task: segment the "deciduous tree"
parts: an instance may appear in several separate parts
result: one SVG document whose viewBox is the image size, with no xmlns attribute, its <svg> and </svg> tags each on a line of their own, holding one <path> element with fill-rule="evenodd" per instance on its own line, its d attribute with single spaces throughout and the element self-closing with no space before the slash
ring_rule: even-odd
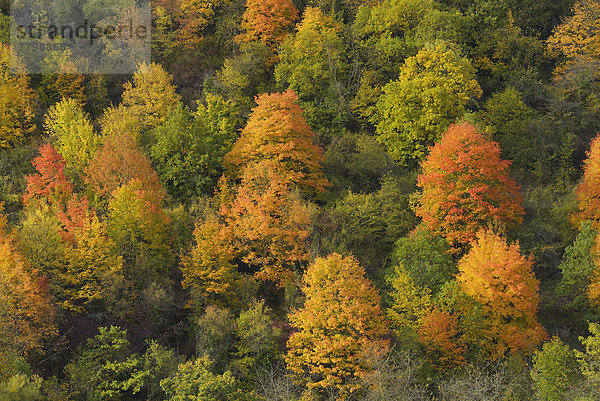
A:
<svg viewBox="0 0 600 401">
<path fill-rule="evenodd" d="M 75 99 L 63 99 L 62 101 L 54 105 L 48 112 L 45 119 L 45 125 L 46 131 L 56 140 L 56 149 L 64 159 L 68 170 L 69 170 L 78 177 L 83 174 L 85 168 L 100 145 L 101 138 L 95 134 L 92 124 L 88 116 L 84 112 L 80 104 Z"/>
<path fill-rule="evenodd" d="M 308 387 L 318 389 L 336 388 L 340 391 L 338 399 L 345 399 L 360 386 L 355 379 L 362 377 L 371 369 L 365 358 L 367 351 L 385 350 L 389 342 L 383 338 L 387 331 L 385 321 L 379 305 L 379 296 L 364 275 L 364 270 L 353 257 L 333 254 L 325 258 L 317 258 L 305 273 L 303 291 L 307 298 L 303 308 L 292 313 L 289 317 L 292 324 L 297 330 L 288 340 L 288 352 L 285 358 L 290 369 L 308 379 Z"/>
<path fill-rule="evenodd" d="M 555 27 L 553 34 L 547 39 L 548 47 L 551 52 L 564 55 L 566 58 L 566 62 L 557 68 L 556 73 L 561 74 L 579 64 L 589 63 L 590 62 L 596 64 L 600 58 L 600 4 L 594 0 L 578 0 L 572 9 L 573 15 L 569 17 L 561 24 Z"/>
<path fill-rule="evenodd" d="M 298 25 L 296 34 L 288 39 L 282 46 L 280 53 L 281 62 L 276 66 L 275 73 L 279 82 L 288 84 L 290 88 L 296 92 L 300 98 L 308 100 L 320 96 L 330 84 L 331 75 L 339 72 L 342 55 L 343 45 L 339 32 L 341 28 L 332 18 L 323 14 L 319 8 L 307 7 L 304 12 L 303 19 Z"/>
<path fill-rule="evenodd" d="M 137 117 L 141 122 L 143 129 L 149 130 L 165 123 L 169 112 L 176 107 L 181 98 L 175 91 L 175 87 L 172 82 L 172 78 L 159 64 L 151 63 L 150 65 L 142 64 L 134 76 L 132 81 L 128 81 L 124 86 L 122 106 L 126 108 L 128 112 Z"/>
<path fill-rule="evenodd" d="M 208 216 L 206 220 L 198 224 L 194 232 L 195 244 L 190 253 L 183 261 L 181 268 L 183 274 L 182 287 L 190 289 L 192 303 L 201 306 L 207 306 L 211 304 L 226 304 L 234 294 L 232 289 L 237 273 L 236 266 L 232 263 L 235 255 L 234 251 L 225 233 L 224 227 L 219 222 L 216 216 Z"/>
<path fill-rule="evenodd" d="M 237 37 L 240 42 L 256 41 L 261 41 L 266 45 L 274 52 L 292 30 L 295 21 L 298 15 L 298 11 L 291 0 L 247 0 L 246 5 L 246 9 L 243 15 L 242 24 L 243 34 Z"/>
<path fill-rule="evenodd" d="M 432 306 L 431 291 L 427 288 L 416 285 L 404 266 L 396 266 L 393 274 L 388 280 L 392 288 L 390 293 L 391 303 L 390 308 L 386 311 L 392 327 L 397 331 L 400 336 L 406 335 L 407 330 L 414 330 L 421 324 L 421 320 L 426 316 Z"/>
<path fill-rule="evenodd" d="M 48 289 L 47 280 L 39 274 L 38 270 L 29 266 L 24 257 L 17 251 L 11 234 L 6 231 L 6 216 L 0 214 L 0 373 L 9 367 L 4 365 L 16 356 L 31 356 L 42 353 L 44 342 L 57 333 L 54 320 L 55 312 Z M 0 213 L 3 211 L 0 204 Z"/>
<path fill-rule="evenodd" d="M 458 322 L 456 315 L 453 315 L 446 311 L 434 307 L 429 311 L 423 317 L 417 329 L 419 336 L 419 340 L 427 349 L 426 353 L 428 361 L 435 367 L 442 370 L 448 370 L 464 364 L 465 360 L 464 355 L 466 348 L 459 337 Z"/>
<path fill-rule="evenodd" d="M 269 309 L 263 300 L 254 302 L 248 309 L 242 312 L 237 320 L 237 328 L 236 332 L 240 340 L 236 354 L 239 358 L 235 363 L 238 368 L 248 376 L 253 377 L 259 372 L 264 372 L 272 366 L 278 354 L 279 346 L 279 341 L 281 337 L 281 330 L 274 326 L 274 322 Z"/>
<path fill-rule="evenodd" d="M 600 135 L 592 140 L 584 165 L 584 174 L 581 182 L 576 189 L 576 193 L 578 212 L 574 214 L 572 219 L 573 223 L 577 225 L 586 220 L 590 220 L 593 228 L 597 230 L 600 228 Z"/>
<path fill-rule="evenodd" d="M 566 298 L 567 306 L 571 307 L 579 311 L 584 311 L 589 308 L 588 295 L 594 300 L 593 294 L 588 293 L 593 278 L 593 274 L 596 269 L 594 248 L 596 243 L 597 233 L 591 226 L 590 222 L 583 222 L 580 227 L 580 231 L 572 245 L 566 248 L 559 267 L 562 273 L 562 278 L 555 290 L 557 294 Z"/>
<path fill-rule="evenodd" d="M 130 344 L 126 337 L 127 332 L 117 327 L 111 326 L 110 328 L 101 327 L 97 336 L 88 339 L 85 347 L 65 368 L 66 375 L 72 387 L 73 393 L 80 397 L 97 400 L 119 400 L 130 399 L 136 394 L 140 392 L 150 372 L 143 370 L 143 363 L 141 358 L 130 351 Z"/>
<path fill-rule="evenodd" d="M 226 153 L 230 151 L 237 136 L 237 130 L 240 123 L 237 108 L 232 102 L 228 101 L 217 95 L 206 94 L 206 104 L 200 102 L 197 112 L 193 113 L 185 107 L 181 106 L 171 113 L 166 124 L 159 127 L 151 133 L 154 138 L 151 150 L 151 158 L 168 193 L 180 200 L 186 202 L 202 194 L 212 193 L 218 179 L 222 174 L 222 161 Z"/>
<path fill-rule="evenodd" d="M 338 120 L 345 111 L 339 99 L 343 97 L 342 82 L 346 66 L 343 54 L 344 46 L 341 35 L 341 27 L 329 16 L 324 15 L 319 8 L 306 7 L 302 21 L 298 25 L 296 34 L 287 38 L 280 48 L 280 62 L 275 68 L 275 77 L 280 84 L 288 87 L 296 92 L 304 107 L 312 126 L 330 125 L 333 120 Z"/>
<path fill-rule="evenodd" d="M 394 158 L 405 163 L 421 160 L 427 155 L 429 146 L 436 142 L 444 130 L 464 114 L 470 100 L 481 96 L 481 90 L 475 78 L 475 71 L 468 59 L 462 57 L 451 47 L 442 42 L 424 47 L 416 56 L 407 59 L 401 69 L 398 80 L 391 82 L 382 88 L 383 92 L 377 104 L 377 113 L 373 118 L 377 131 L 379 141 L 386 146 Z"/>
<path fill-rule="evenodd" d="M 30 134 L 35 130 L 34 120 L 36 112 L 34 105 L 37 99 L 35 93 L 29 86 L 29 77 L 26 73 L 21 61 L 15 53 L 11 54 L 12 49 L 8 46 L 0 43 L 0 148 L 6 148 Z M 20 74 L 16 75 L 11 75 L 11 65 Z"/>
<path fill-rule="evenodd" d="M 297 95 L 291 90 L 282 93 L 264 94 L 256 99 L 257 107 L 253 109 L 246 126 L 242 131 L 241 136 L 234 145 L 232 150 L 225 156 L 225 162 L 242 172 L 247 165 L 264 160 L 268 160 L 277 164 L 286 180 L 295 184 L 305 193 L 318 193 L 323 192 L 328 183 L 321 170 L 321 165 L 323 161 L 323 149 L 313 143 L 314 133 L 307 124 L 303 116 L 303 111 L 297 103 Z"/>
<path fill-rule="evenodd" d="M 52 145 L 48 144 L 40 146 L 40 156 L 36 157 L 32 162 L 38 173 L 30 175 L 26 177 L 27 183 L 26 191 L 23 197 L 23 201 L 26 206 L 30 204 L 36 205 L 43 201 L 47 202 L 51 204 L 65 205 L 72 195 L 73 187 L 71 183 L 67 178 L 64 171 L 66 164 L 61 156 Z"/>
<path fill-rule="evenodd" d="M 106 201 L 115 190 L 135 179 L 139 180 L 143 185 L 145 191 L 152 194 L 153 200 L 156 205 L 160 205 L 164 199 L 165 195 L 157 173 L 153 168 L 149 159 L 141 150 L 137 144 L 135 138 L 126 131 L 119 135 L 115 133 L 104 140 L 104 144 L 93 157 L 86 170 L 85 181 L 102 200 Z"/>
<path fill-rule="evenodd" d="M 232 401 L 253 401 L 257 399 L 253 393 L 244 393 L 239 387 L 239 383 L 229 370 L 220 376 L 211 372 L 211 362 L 207 355 L 179 365 L 177 373 L 173 377 L 162 380 L 161 385 L 170 400 L 184 400 L 195 399 L 209 401 L 231 400 Z"/>
<path fill-rule="evenodd" d="M 515 227 L 522 222 L 523 211 L 523 199 L 514 180 L 509 175 L 509 161 L 500 160 L 500 150 L 497 144 L 489 139 L 473 125 L 463 123 L 450 127 L 442 137 L 441 141 L 432 148 L 429 156 L 422 163 L 422 173 L 418 178 L 418 185 L 422 190 L 416 212 L 430 230 L 440 233 L 453 245 L 466 244 L 473 240 L 477 231 L 494 223 L 502 229 Z"/>
<path fill-rule="evenodd" d="M 538 291 L 539 283 L 534 276 L 532 269 L 533 262 L 520 254 L 519 244 L 507 244 L 506 240 L 490 231 L 480 231 L 471 249 L 459 262 L 459 274 L 457 278 L 462 290 L 483 307 L 484 327 L 477 337 L 492 359 L 511 353 L 522 352 L 530 355 L 546 337 L 546 333 L 536 318 L 539 299 Z"/>
<path fill-rule="evenodd" d="M 577 350 L 574 351 L 579 363 L 581 372 L 591 385 L 596 392 L 600 389 L 600 324 L 589 322 L 589 330 L 590 334 L 587 338 L 579 337 L 579 339 L 585 347 L 585 353 Z"/>
<path fill-rule="evenodd" d="M 536 352 L 533 359 L 533 367 L 531 374 L 538 399 L 549 401 L 557 401 L 564 400 L 568 393 L 582 378 L 576 358 L 572 350 L 557 337 L 553 337 L 551 340 L 543 345 L 542 350 Z"/>
<path fill-rule="evenodd" d="M 65 265 L 58 275 L 60 289 L 56 297 L 63 309 L 79 314 L 106 312 L 119 314 L 125 311 L 123 305 L 127 303 L 128 284 L 124 281 L 123 272 L 123 262 L 121 257 L 114 254 L 112 241 L 108 238 L 105 225 L 99 220 L 94 211 L 87 208 L 85 203 L 72 202 L 64 219 L 65 223 Z"/>
<path fill-rule="evenodd" d="M 308 239 L 310 234 L 311 210 L 302 200 L 297 192 L 293 191 L 286 175 L 288 171 L 282 171 L 277 164 L 267 159 L 246 168 L 241 179 L 241 183 L 231 204 L 225 205 L 219 210 L 225 221 L 225 235 L 231 242 L 236 256 L 255 271 L 258 278 L 272 281 L 282 286 L 293 277 L 293 273 L 308 262 Z"/>
<path fill-rule="evenodd" d="M 396 242 L 393 254 L 394 263 L 402 265 L 416 285 L 425 288 L 429 288 L 433 294 L 438 293 L 442 286 L 452 278 L 456 272 L 456 263 L 453 259 L 451 253 L 451 248 L 447 241 L 441 236 L 436 236 L 422 226 L 419 226 L 405 237 L 400 239 Z"/>
<path fill-rule="evenodd" d="M 169 275 L 173 260 L 171 245 L 170 218 L 165 214 L 161 204 L 162 198 L 156 198 L 156 194 L 150 189 L 146 189 L 143 182 L 138 179 L 134 179 L 113 191 L 109 204 L 109 209 L 106 222 L 108 235 L 113 243 L 115 252 L 123 257 L 126 277 L 135 285 L 138 290 L 146 288 L 153 282 L 168 282 Z"/>
</svg>

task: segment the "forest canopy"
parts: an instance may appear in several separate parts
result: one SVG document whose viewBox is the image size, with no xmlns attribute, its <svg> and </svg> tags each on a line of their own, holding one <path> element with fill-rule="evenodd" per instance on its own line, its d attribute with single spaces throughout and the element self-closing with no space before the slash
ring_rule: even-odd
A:
<svg viewBox="0 0 600 401">
<path fill-rule="evenodd" d="M 600 2 L 593 0 L 161 0 L 152 2 L 148 61 L 140 48 L 104 38 L 97 41 L 119 65 L 136 65 L 129 73 L 89 73 L 94 62 L 72 49 L 51 48 L 32 70 L 30 55 L 10 40 L 17 9 L 0 0 L 0 400 L 127 401 L 131 400 L 266 401 L 600 400 Z M 76 0 L 72 6 L 35 4 L 31 17 L 41 23 L 54 15 L 107 23 L 140 22 L 141 0 Z M 116 20 L 106 17 L 112 9 L 125 10 Z"/>
</svg>

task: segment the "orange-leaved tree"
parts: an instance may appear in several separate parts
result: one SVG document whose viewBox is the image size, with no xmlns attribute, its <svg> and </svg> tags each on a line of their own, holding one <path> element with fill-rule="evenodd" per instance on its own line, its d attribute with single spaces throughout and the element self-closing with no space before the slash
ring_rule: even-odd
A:
<svg viewBox="0 0 600 401">
<path fill-rule="evenodd" d="M 600 229 L 600 134 L 591 141 L 590 149 L 587 153 L 587 157 L 584 163 L 584 174 L 581 182 L 576 189 L 576 195 L 578 211 L 571 216 L 572 225 L 578 226 L 585 221 L 589 221 L 593 229 L 597 231 Z M 596 268 L 590 277 L 591 281 L 587 291 L 588 297 L 592 304 L 596 305 L 600 305 L 600 238 L 597 234 L 590 252 Z"/>
<path fill-rule="evenodd" d="M 591 141 L 590 149 L 587 153 L 587 157 L 585 163 L 583 180 L 578 186 L 576 190 L 576 195 L 578 208 L 578 212 L 573 215 L 572 220 L 575 226 L 579 226 L 580 223 L 586 220 L 590 220 L 594 229 L 598 230 L 600 221 L 600 136 L 598 136 Z"/>
<path fill-rule="evenodd" d="M 428 228 L 445 236 L 452 245 L 465 245 L 474 239 L 477 231 L 492 224 L 499 228 L 511 228 L 521 223 L 524 212 L 522 196 L 516 183 L 509 175 L 509 161 L 501 160 L 499 145 L 468 122 L 456 125 L 452 125 L 443 135 L 440 142 L 433 147 L 430 154 L 422 163 L 422 172 L 418 179 L 418 185 L 422 190 L 416 212 Z"/>
<path fill-rule="evenodd" d="M 27 262 L 15 247 L 12 235 L 6 232 L 6 216 L 0 215 L 0 374 L 9 367 L 4 365 L 10 362 L 12 358 L 20 356 L 27 356 L 40 353 L 45 340 L 57 333 L 54 320 L 55 312 L 51 299 L 46 280 L 39 275 L 37 270 L 29 267 Z M 0 204 L 0 214 L 2 210 L 2 205 Z"/>
<path fill-rule="evenodd" d="M 451 314 L 447 311 L 434 307 L 426 313 L 421 320 L 420 324 L 417 328 L 420 342 L 426 347 L 426 356 L 429 362 L 435 367 L 442 370 L 447 370 L 455 367 L 464 364 L 465 360 L 464 355 L 466 349 L 459 335 L 457 316 Z"/>
<path fill-rule="evenodd" d="M 309 259 L 308 239 L 310 234 L 311 210 L 302 200 L 298 193 L 294 191 L 286 177 L 286 172 L 279 169 L 280 165 L 268 160 L 264 160 L 246 168 L 234 199 L 231 203 L 222 206 L 220 212 L 225 221 L 225 235 L 231 242 L 236 256 L 256 271 L 257 278 L 272 281 L 282 286 L 292 279 L 294 271 L 306 265 Z"/>
<path fill-rule="evenodd" d="M 73 190 L 73 186 L 66 176 L 64 171 L 66 164 L 61 155 L 57 152 L 53 146 L 49 144 L 41 145 L 39 150 L 40 156 L 36 157 L 32 162 L 38 173 L 30 175 L 26 177 L 27 184 L 26 191 L 23 197 L 23 201 L 26 206 L 30 204 L 37 205 L 39 202 L 44 201 L 50 204 L 55 204 L 64 206 L 71 197 Z"/>
<path fill-rule="evenodd" d="M 253 109 L 246 126 L 242 131 L 241 136 L 234 145 L 232 150 L 224 157 L 226 163 L 241 171 L 248 165 L 264 160 L 269 160 L 278 164 L 280 171 L 284 174 L 286 179 L 298 185 L 304 193 L 321 193 L 329 183 L 324 176 L 321 169 L 321 165 L 323 161 L 323 149 L 312 142 L 315 135 L 308 125 L 303 115 L 303 111 L 297 103 L 298 99 L 294 91 L 289 90 L 282 93 L 266 94 L 260 95 L 256 100 L 258 106 Z"/>
<path fill-rule="evenodd" d="M 507 244 L 506 240 L 493 232 L 481 230 L 477 234 L 477 239 L 470 250 L 459 262 L 459 272 L 457 279 L 462 290 L 481 306 L 484 319 L 480 333 L 472 333 L 493 360 L 508 353 L 522 352 L 530 354 L 548 337 L 536 317 L 539 299 L 538 291 L 539 283 L 532 271 L 533 261 L 522 255 L 518 244 Z"/>
<path fill-rule="evenodd" d="M 141 150 L 137 144 L 135 138 L 129 133 L 123 132 L 118 135 L 116 133 L 109 136 L 105 141 L 103 145 L 96 153 L 90 162 L 84 180 L 102 200 L 107 201 L 112 192 L 136 178 L 143 184 L 145 191 L 152 195 L 155 204 L 161 204 L 165 196 L 165 192 L 160 183 L 158 175 L 152 166 L 150 160 Z"/>
<path fill-rule="evenodd" d="M 389 344 L 384 337 L 387 332 L 386 322 L 380 309 L 380 296 L 365 276 L 365 272 L 355 258 L 334 253 L 326 258 L 318 258 L 307 270 L 304 277 L 304 292 L 306 300 L 303 308 L 294 312 L 289 317 L 292 325 L 297 331 L 287 340 L 288 352 L 285 357 L 288 367 L 297 374 L 307 380 L 308 388 L 316 390 L 339 389 L 339 399 L 344 399 L 361 387 L 357 379 L 368 373 L 371 369 L 365 357 L 369 352 L 386 350 Z"/>
<path fill-rule="evenodd" d="M 565 62 L 556 69 L 555 73 L 559 76 L 563 73 L 572 68 L 585 63 L 590 63 L 595 66 L 600 56 L 600 3 L 595 0 L 578 0 L 572 9 L 573 15 L 565 19 L 564 22 L 556 27 L 552 35 L 548 40 L 548 47 L 551 52 L 564 55 L 566 58 Z"/>
<path fill-rule="evenodd" d="M 298 17 L 298 11 L 291 0 L 247 0 L 246 5 L 246 9 L 242 18 L 242 28 L 244 33 L 238 36 L 238 41 L 242 42 L 257 41 L 261 41 L 274 52 L 292 30 L 295 22 Z"/>
</svg>

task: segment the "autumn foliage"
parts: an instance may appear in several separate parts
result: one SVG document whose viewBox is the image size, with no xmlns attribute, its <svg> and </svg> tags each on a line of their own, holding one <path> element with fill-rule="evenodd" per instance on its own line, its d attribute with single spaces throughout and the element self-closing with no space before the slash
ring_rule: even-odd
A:
<svg viewBox="0 0 600 401">
<path fill-rule="evenodd" d="M 67 178 L 64 171 L 66 165 L 61 155 L 55 149 L 52 145 L 48 144 L 40 146 L 40 156 L 36 157 L 32 162 L 38 173 L 26 176 L 27 184 L 26 192 L 23 197 L 25 205 L 40 203 L 38 202 L 43 199 L 51 204 L 57 203 L 63 205 L 70 199 L 73 189 L 72 185 Z"/>
<path fill-rule="evenodd" d="M 430 230 L 441 233 L 453 245 L 466 244 L 473 240 L 478 230 L 493 224 L 502 228 L 511 228 L 520 224 L 524 213 L 522 196 L 517 185 L 509 175 L 509 161 L 500 160 L 500 150 L 497 143 L 489 139 L 473 125 L 466 123 L 452 125 L 442 137 L 441 141 L 432 148 L 430 154 L 422 164 L 422 173 L 418 178 L 418 186 L 423 190 L 416 212 Z"/>
<path fill-rule="evenodd" d="M 393 277 L 389 278 L 389 283 L 393 289 L 389 294 L 392 300 L 392 304 L 387 311 L 387 315 L 390 321 L 391 326 L 399 333 L 404 333 L 406 329 L 414 329 L 420 325 L 421 321 L 428 312 L 432 306 L 431 291 L 427 288 L 423 288 L 414 283 L 414 281 L 404 266 L 396 266 Z"/>
<path fill-rule="evenodd" d="M 0 43 L 0 148 L 7 148 L 24 138 L 35 130 L 35 103 L 39 100 L 35 92 L 30 86 L 30 78 L 26 73 L 21 61 L 15 51 L 3 43 Z M 12 73 L 11 69 L 19 73 L 17 74 Z"/>
<path fill-rule="evenodd" d="M 593 263 L 594 268 L 590 275 L 588 276 L 590 280 L 586 292 L 587 297 L 592 305 L 596 307 L 600 306 L 600 236 L 596 234 L 591 247 L 590 252 L 591 259 Z"/>
<path fill-rule="evenodd" d="M 566 57 L 566 61 L 556 69 L 556 73 L 560 74 L 571 68 L 575 67 L 577 64 L 588 63 L 596 65 L 597 61 L 600 56 L 600 4 L 594 0 L 578 0 L 572 9 L 573 15 L 568 18 L 560 25 L 555 28 L 553 34 L 548 40 L 548 47 L 551 52 L 562 54 Z"/>
<path fill-rule="evenodd" d="M 165 195 L 164 190 L 160 184 L 158 175 L 152 166 L 149 158 L 139 148 L 134 137 L 128 133 L 121 133 L 120 135 L 114 134 L 108 137 L 89 163 L 84 180 L 100 197 L 108 198 L 113 191 L 135 179 L 142 181 L 147 192 L 152 193 L 156 202 L 160 203 Z"/>
<path fill-rule="evenodd" d="M 289 368 L 296 373 L 309 375 L 312 379 L 308 384 L 308 388 L 323 389 L 334 387 L 340 391 L 339 399 L 343 399 L 361 386 L 352 380 L 363 376 L 371 370 L 364 357 L 366 353 L 378 349 L 385 349 L 389 342 L 383 338 L 387 331 L 385 321 L 379 305 L 380 298 L 377 292 L 366 278 L 364 270 L 354 257 L 333 254 L 325 258 L 318 258 L 307 270 L 304 277 L 304 292 L 306 300 L 303 308 L 292 313 L 289 317 L 292 324 L 297 330 L 288 340 L 288 353 L 285 358 Z"/>
<path fill-rule="evenodd" d="M 423 317 L 417 330 L 420 342 L 426 347 L 426 354 L 429 361 L 432 365 L 439 369 L 446 370 L 459 366 L 465 363 L 464 355 L 466 348 L 459 337 L 458 321 L 457 317 L 444 310 L 433 308 Z"/>
<path fill-rule="evenodd" d="M 246 9 L 243 15 L 242 24 L 243 34 L 237 37 L 240 42 L 261 41 L 273 51 L 280 45 L 293 28 L 295 22 L 298 17 L 298 11 L 291 0 L 247 0 L 246 5 Z"/>
<path fill-rule="evenodd" d="M 189 49 L 193 49 L 207 39 L 204 34 L 207 27 L 213 22 L 215 15 L 215 10 L 225 2 L 224 0 L 205 0 L 201 1 L 195 0 L 181 0 L 176 3 L 178 7 L 176 17 L 179 23 L 178 28 L 175 32 L 178 43 Z"/>
<path fill-rule="evenodd" d="M 126 83 L 124 87 L 122 107 L 126 108 L 127 112 L 138 119 L 143 129 L 151 129 L 165 123 L 168 115 L 177 105 L 181 98 L 181 96 L 175 92 L 175 87 L 172 82 L 172 77 L 158 64 L 152 63 L 140 65 L 138 70 L 135 74 L 132 81 Z"/>
<path fill-rule="evenodd" d="M 304 193 L 316 193 L 323 192 L 328 183 L 321 170 L 321 165 L 323 161 L 323 149 L 312 142 L 315 135 L 306 122 L 303 116 L 303 111 L 297 103 L 297 95 L 291 90 L 282 93 L 266 94 L 260 96 L 256 99 L 257 105 L 253 110 L 246 126 L 242 131 L 241 136 L 232 149 L 225 157 L 225 162 L 241 171 L 248 165 L 264 160 L 269 160 L 279 165 L 279 169 L 285 179 L 297 184 Z"/>
<path fill-rule="evenodd" d="M 573 215 L 571 220 L 574 225 L 578 225 L 585 221 L 589 221 L 594 230 L 600 229 L 600 135 L 592 140 L 584 165 L 584 173 L 582 181 L 578 186 L 575 192 L 577 201 L 578 211 Z M 591 282 L 587 290 L 587 295 L 592 304 L 596 305 L 600 305 L 600 237 L 596 236 L 590 252 L 593 261 L 596 267 L 590 278 Z"/>
<path fill-rule="evenodd" d="M 30 267 L 25 259 L 16 249 L 12 235 L 6 231 L 7 218 L 0 214 L 0 373 L 7 356 L 22 356 L 41 351 L 43 343 L 56 333 L 54 318 L 55 310 L 52 304 L 47 282 L 44 277 L 40 275 L 37 269 Z M 4 206 L 0 205 L 0 213 Z"/>
<path fill-rule="evenodd" d="M 105 309 L 110 301 L 112 293 L 124 290 L 122 257 L 112 254 L 113 244 L 107 235 L 105 226 L 87 204 L 84 200 L 69 203 L 68 212 L 62 219 L 65 225 L 63 237 L 65 241 L 65 267 L 58 273 L 59 279 L 58 284 L 60 288 L 57 298 L 62 308 L 77 314 L 96 313 Z"/>
<path fill-rule="evenodd" d="M 575 225 L 579 225 L 583 221 L 590 220 L 595 229 L 599 229 L 600 217 L 600 136 L 597 136 L 592 142 L 585 161 L 583 180 L 576 189 L 576 196 L 579 211 L 574 215 L 572 220 Z"/>
<path fill-rule="evenodd" d="M 538 292 L 539 282 L 534 276 L 532 269 L 533 261 L 520 254 L 519 244 L 507 244 L 506 240 L 490 231 L 480 231 L 471 249 L 459 262 L 459 274 L 457 279 L 463 291 L 483 307 L 484 326 L 481 333 L 476 334 L 492 359 L 510 353 L 523 352 L 530 355 L 547 337 L 543 328 L 536 319 L 539 297 Z"/>
<path fill-rule="evenodd" d="M 282 286 L 292 278 L 293 272 L 308 262 L 308 239 L 310 234 L 311 212 L 284 177 L 286 172 L 282 172 L 275 163 L 265 160 L 245 169 L 241 184 L 232 203 L 222 207 L 220 212 L 225 220 L 225 235 L 231 242 L 236 255 L 246 264 L 258 270 L 256 274 L 259 279 L 274 281 Z"/>
<path fill-rule="evenodd" d="M 182 286 L 191 292 L 191 302 L 204 306 L 215 304 L 225 303 L 230 300 L 233 295 L 233 282 L 237 273 L 236 266 L 231 262 L 234 258 L 234 253 L 223 226 L 219 222 L 216 216 L 211 216 L 197 226 L 194 232 L 195 245 L 192 249 L 191 253 L 184 258 L 181 270 L 183 274 Z"/>
<path fill-rule="evenodd" d="M 146 187 L 146 182 L 136 178 L 113 191 L 108 207 L 108 212 L 106 225 L 109 238 L 114 242 L 114 248 L 117 254 L 123 257 L 126 277 L 139 288 L 148 286 L 152 281 L 159 282 L 166 282 L 172 260 L 171 249 L 172 239 L 169 225 L 170 220 L 162 208 L 161 204 L 163 199 L 150 186 Z"/>
<path fill-rule="evenodd" d="M 400 70 L 398 80 L 390 82 L 381 89 L 382 93 L 376 105 L 377 114 L 371 117 L 377 128 L 378 141 L 386 146 L 391 156 L 403 163 L 410 165 L 423 159 L 427 154 L 429 147 L 438 140 L 441 133 L 452 123 L 465 114 L 469 102 L 481 96 L 482 91 L 476 79 L 475 70 L 469 60 L 463 57 L 450 46 L 442 42 L 427 45 L 414 56 L 407 58 Z"/>
</svg>

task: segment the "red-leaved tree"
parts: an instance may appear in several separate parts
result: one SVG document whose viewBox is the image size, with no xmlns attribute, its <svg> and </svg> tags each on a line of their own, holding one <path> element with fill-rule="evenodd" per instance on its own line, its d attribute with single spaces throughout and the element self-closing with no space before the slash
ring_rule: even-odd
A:
<svg viewBox="0 0 600 401">
<path fill-rule="evenodd" d="M 38 172 L 26 177 L 27 185 L 23 200 L 25 205 L 34 204 L 38 203 L 43 200 L 50 204 L 64 205 L 71 197 L 73 190 L 73 186 L 66 176 L 64 170 L 66 165 L 61 155 L 57 152 L 53 146 L 49 144 L 45 144 L 39 148 L 40 156 L 36 157 L 32 163 Z"/>
</svg>

